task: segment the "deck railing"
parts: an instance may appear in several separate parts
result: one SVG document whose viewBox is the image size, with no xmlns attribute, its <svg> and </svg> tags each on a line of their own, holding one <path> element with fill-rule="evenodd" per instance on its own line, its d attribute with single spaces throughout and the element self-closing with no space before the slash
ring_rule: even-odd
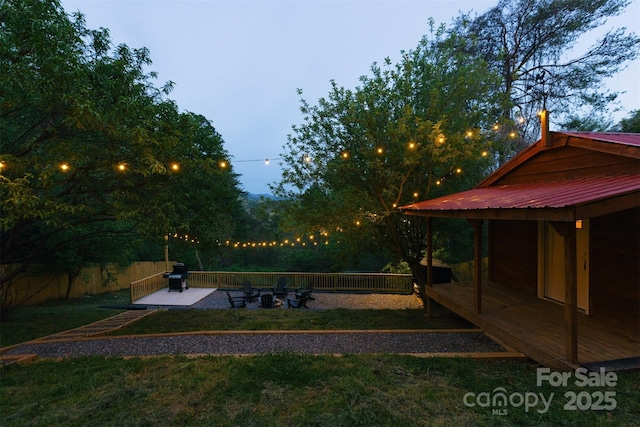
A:
<svg viewBox="0 0 640 427">
<path fill-rule="evenodd" d="M 167 273 L 162 272 L 157 274 L 135 281 L 130 284 L 130 297 L 132 303 L 137 300 L 156 291 L 168 286 L 167 278 L 162 277 Z"/>
<path fill-rule="evenodd" d="M 286 278 L 289 289 L 306 286 L 312 282 L 316 291 L 390 293 L 409 294 L 413 292 L 413 283 L 412 276 L 407 274 L 359 273 L 303 273 L 281 272 L 214 272 L 190 271 L 187 281 L 190 287 L 201 288 L 240 289 L 245 281 L 250 282 L 254 287 L 269 289 L 274 286 L 280 277 Z M 167 279 L 162 278 L 164 272 L 135 282 L 131 283 L 131 294 L 132 302 L 167 286 Z"/>
</svg>

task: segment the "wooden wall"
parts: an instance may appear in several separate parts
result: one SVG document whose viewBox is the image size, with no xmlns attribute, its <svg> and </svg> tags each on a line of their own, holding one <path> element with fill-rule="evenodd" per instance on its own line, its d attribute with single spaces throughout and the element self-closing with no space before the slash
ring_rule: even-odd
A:
<svg viewBox="0 0 640 427">
<path fill-rule="evenodd" d="M 119 269 L 115 266 L 110 266 L 106 270 L 102 270 L 98 267 L 85 268 L 72 284 L 70 298 L 75 298 L 107 292 L 112 292 L 127 288 L 131 282 L 165 271 L 165 261 L 150 261 L 148 262 L 137 262 L 123 269 Z M 18 305 L 33 305 L 52 300 L 64 298 L 67 288 L 67 275 L 63 273 L 54 273 L 42 275 L 30 275 L 25 273 L 18 276 L 11 286 L 9 297 Z"/>
<path fill-rule="evenodd" d="M 539 153 L 507 174 L 493 185 L 543 182 L 547 182 L 582 177 L 605 176 L 638 173 L 640 163 L 637 159 L 572 147 L 563 147 Z"/>
<path fill-rule="evenodd" d="M 492 221 L 489 231 L 490 246 L 489 262 L 490 280 L 498 284 L 514 288 L 535 296 L 537 292 L 538 222 L 532 221 L 500 220 L 502 221 Z"/>
<path fill-rule="evenodd" d="M 590 254 L 590 290 L 592 314 L 619 317 L 623 317 L 638 324 L 640 317 L 640 208 L 634 208 L 612 214 L 591 219 Z"/>
</svg>

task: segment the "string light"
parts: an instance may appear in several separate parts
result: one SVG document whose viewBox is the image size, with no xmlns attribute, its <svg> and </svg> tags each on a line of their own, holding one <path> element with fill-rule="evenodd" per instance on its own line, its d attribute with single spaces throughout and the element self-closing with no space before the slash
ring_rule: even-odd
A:
<svg viewBox="0 0 640 427">
<path fill-rule="evenodd" d="M 70 168 L 69 164 L 67 163 L 63 163 L 60 165 L 60 169 L 64 172 L 67 172 Z"/>
<path fill-rule="evenodd" d="M 267 164 L 269 164 L 270 160 L 280 160 L 283 158 L 279 157 L 275 157 L 277 158 L 256 159 L 250 159 L 234 160 L 233 164 L 234 163 L 238 163 L 255 162 L 264 162 Z"/>
<path fill-rule="evenodd" d="M 174 162 L 175 163 L 172 163 L 170 167 L 171 167 L 172 170 L 176 172 L 180 169 L 180 165 L 178 163 Z"/>
</svg>

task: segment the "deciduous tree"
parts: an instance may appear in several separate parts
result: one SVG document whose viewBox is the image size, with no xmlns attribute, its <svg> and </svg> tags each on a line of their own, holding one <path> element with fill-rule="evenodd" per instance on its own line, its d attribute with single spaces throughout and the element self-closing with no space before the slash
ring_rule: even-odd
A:
<svg viewBox="0 0 640 427">
<path fill-rule="evenodd" d="M 487 71 L 486 63 L 481 58 L 466 56 L 460 46 L 466 42 L 452 34 L 446 38 L 442 27 L 423 38 L 415 50 L 403 53 L 401 61 L 394 65 L 387 59 L 382 66 L 373 63 L 370 75 L 359 78 L 361 85 L 351 91 L 333 82 L 331 92 L 314 106 L 302 99 L 303 123 L 295 126 L 285 147 L 283 179 L 276 188 L 276 194 L 286 198 L 284 211 L 290 228 L 340 241 L 343 248 L 355 254 L 364 249 L 386 248 L 399 260 L 407 261 L 419 282 L 424 284 L 425 270 L 421 263 L 425 249 L 425 223 L 423 219 L 406 217 L 397 210 L 402 205 L 472 187 L 491 165 L 491 142 L 482 129 L 490 129 L 496 116 L 497 77 Z M 441 244 L 451 236 L 439 235 Z"/>
<path fill-rule="evenodd" d="M 625 28 L 609 30 L 584 52 L 574 50 L 583 35 L 603 25 L 609 17 L 618 15 L 629 4 L 630 0 L 500 0 L 497 5 L 480 15 L 462 14 L 453 27 L 454 31 L 476 41 L 472 49 L 467 50 L 468 54 L 477 55 L 486 60 L 490 68 L 501 76 L 501 90 L 509 101 L 503 105 L 504 120 L 511 121 L 519 132 L 519 139 L 504 139 L 505 145 L 501 148 L 503 161 L 539 137 L 539 120 L 532 120 L 538 111 L 546 106 L 557 123 L 567 123 L 581 116 L 608 115 L 608 109 L 618 93 L 606 90 L 605 79 L 618 73 L 628 62 L 638 57 L 640 40 L 636 34 L 627 32 Z"/>
<path fill-rule="evenodd" d="M 15 275 L 38 263 L 50 263 L 54 259 L 68 267 L 79 262 L 91 263 L 103 259 L 100 255 L 78 248 L 97 247 L 96 242 L 122 242 L 112 236 L 143 235 L 161 239 L 163 234 L 177 229 L 200 233 L 209 240 L 222 229 L 232 228 L 240 194 L 236 176 L 230 167 L 220 168 L 220 162 L 228 157 L 221 137 L 203 116 L 179 112 L 176 104 L 166 97 L 174 84 L 170 82 L 161 87 L 154 86 L 155 73 L 145 71 L 151 64 L 150 53 L 146 48 L 132 49 L 125 45 L 112 46 L 107 29 L 91 30 L 86 28 L 82 14 L 67 15 L 57 0 L 8 0 L 0 3 L 0 194 L 0 249 L 1 255 L 0 296 L 4 310 L 8 305 L 9 286 Z M 76 255 L 67 260 L 53 257 L 64 253 Z"/>
</svg>

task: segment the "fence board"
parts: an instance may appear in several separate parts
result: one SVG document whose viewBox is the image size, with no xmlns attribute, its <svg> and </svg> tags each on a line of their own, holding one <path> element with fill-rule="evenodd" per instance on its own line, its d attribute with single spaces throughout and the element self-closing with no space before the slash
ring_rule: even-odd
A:
<svg viewBox="0 0 640 427">
<path fill-rule="evenodd" d="M 165 271 L 165 261 L 136 262 L 121 270 L 114 265 L 108 266 L 105 270 L 98 267 L 91 267 L 83 269 L 78 277 L 73 281 L 69 298 L 76 298 L 108 292 L 112 292 L 129 288 L 132 281 Z M 64 298 L 67 288 L 67 274 L 59 272 L 40 275 L 33 275 L 26 273 L 21 274 L 16 277 L 10 286 L 7 297 L 19 305 L 35 305 L 51 300 Z"/>
</svg>

